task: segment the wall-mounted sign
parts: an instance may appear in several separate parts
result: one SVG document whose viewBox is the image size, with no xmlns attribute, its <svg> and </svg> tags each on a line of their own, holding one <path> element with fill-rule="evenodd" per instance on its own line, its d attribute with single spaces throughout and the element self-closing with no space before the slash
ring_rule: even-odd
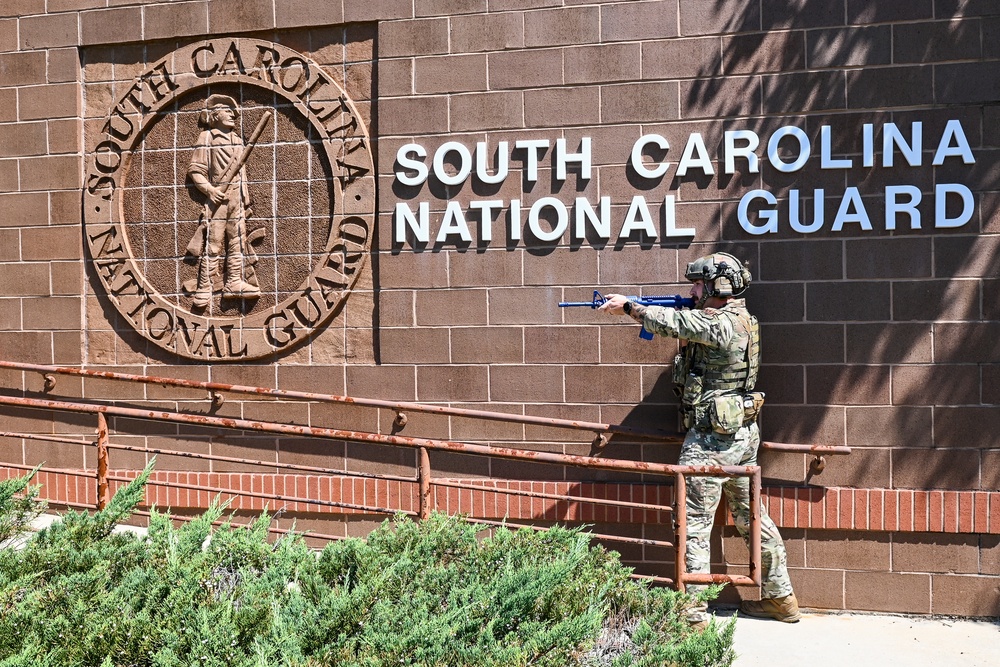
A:
<svg viewBox="0 0 1000 667">
<path fill-rule="evenodd" d="M 342 87 L 314 61 L 280 44 L 242 38 L 202 41 L 174 51 L 137 76 L 108 114 L 98 136 L 90 140 L 84 191 L 85 235 L 94 271 L 107 298 L 129 325 L 150 342 L 182 357 L 203 360 L 246 360 L 276 354 L 308 339 L 339 311 L 358 277 L 370 247 L 375 211 L 375 183 L 371 148 L 364 123 Z"/>
<path fill-rule="evenodd" d="M 902 161 L 910 167 L 941 166 L 949 159 L 968 165 L 976 162 L 966 135 L 959 120 L 949 120 L 939 135 L 926 138 L 922 122 L 913 122 L 907 133 L 893 122 L 881 125 L 881 146 L 876 150 L 876 126 L 864 124 L 855 157 L 834 157 L 830 126 L 821 126 L 818 148 L 801 128 L 792 125 L 779 127 L 763 141 L 757 133 L 749 130 L 729 130 L 716 140 L 722 155 L 712 156 L 702 133 L 689 134 L 676 165 L 666 159 L 671 149 L 667 138 L 653 133 L 639 137 L 628 152 L 627 167 L 640 178 L 656 182 L 670 175 L 715 177 L 717 163 L 726 176 L 740 172 L 760 174 L 762 160 L 781 173 L 796 173 L 817 157 L 822 170 L 893 169 Z M 506 238 L 519 242 L 525 230 L 541 242 L 558 242 L 568 234 L 573 239 L 625 239 L 639 233 L 652 240 L 661 236 L 694 238 L 695 229 L 676 227 L 676 195 L 667 191 L 653 202 L 643 195 L 633 196 L 625 213 L 613 219 L 611 197 L 603 196 L 596 202 L 578 196 L 571 204 L 556 196 L 542 196 L 526 206 L 521 199 L 499 200 L 448 201 L 443 211 L 432 217 L 430 201 L 399 201 L 394 210 L 393 243 L 470 243 L 475 231 L 481 244 L 491 242 L 495 218 L 507 221 Z M 761 188 L 748 191 L 738 203 L 738 223 L 749 235 L 764 235 L 786 229 L 805 235 L 819 231 L 872 231 L 878 225 L 889 231 L 906 224 L 910 229 L 962 227 L 974 216 L 974 198 L 970 187 L 960 183 L 936 183 L 933 189 L 933 218 L 928 220 L 921 217 L 922 189 L 912 184 L 887 185 L 884 190 L 884 219 L 876 220 L 870 215 L 858 186 L 849 186 L 836 193 L 817 188 L 803 193 L 797 188 L 788 189 L 784 205 L 770 192 Z M 539 164 L 548 159 L 554 181 L 565 182 L 572 168 L 582 182 L 592 179 L 592 139 L 584 136 L 577 148 L 568 147 L 565 139 L 539 140 L 499 141 L 495 147 L 480 141 L 472 149 L 457 141 L 444 142 L 431 156 L 421 143 L 401 145 L 396 156 L 396 180 L 404 186 L 421 187 L 432 178 L 444 186 L 460 186 L 472 177 L 482 184 L 498 185 L 513 177 L 531 184 L 539 182 Z M 800 214 L 800 203 L 805 196 L 814 200 L 813 212 L 809 219 Z M 827 201 L 837 201 L 836 213 L 831 219 L 825 214 Z M 519 172 L 510 166 L 519 160 Z M 655 153 L 663 159 L 649 159 Z"/>
</svg>

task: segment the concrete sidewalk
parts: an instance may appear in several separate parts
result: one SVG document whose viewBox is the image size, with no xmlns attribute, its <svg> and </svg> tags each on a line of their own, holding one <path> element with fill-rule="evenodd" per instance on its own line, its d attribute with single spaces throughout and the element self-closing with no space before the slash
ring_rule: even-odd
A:
<svg viewBox="0 0 1000 667">
<path fill-rule="evenodd" d="M 807 665 L 818 667 L 883 667 L 889 665 L 904 665 L 908 667 L 995 667 L 1000 664 L 1000 623 L 949 618 L 858 613 L 804 613 L 800 623 L 789 624 L 740 616 L 737 620 L 734 645 L 738 655 L 733 667 L 800 667 Z M 724 618 L 732 615 L 733 611 L 719 610 L 718 617 Z"/>
</svg>

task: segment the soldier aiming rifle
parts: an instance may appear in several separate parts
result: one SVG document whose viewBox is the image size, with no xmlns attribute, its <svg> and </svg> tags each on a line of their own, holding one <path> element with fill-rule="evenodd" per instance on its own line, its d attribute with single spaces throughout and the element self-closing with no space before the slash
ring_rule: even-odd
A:
<svg viewBox="0 0 1000 667">
<path fill-rule="evenodd" d="M 610 293 L 599 310 L 612 315 L 628 315 L 651 333 L 679 339 L 683 347 L 674 360 L 673 381 L 681 401 L 681 415 L 687 432 L 678 463 L 682 465 L 756 466 L 760 435 L 756 419 L 765 395 L 754 390 L 760 364 L 760 333 L 757 319 L 747 311 L 742 295 L 751 283 L 751 272 L 735 257 L 726 253 L 715 253 L 688 263 L 684 276 L 692 283 L 693 310 L 642 304 L 625 296 Z M 689 573 L 708 573 L 710 566 L 710 536 L 717 508 L 724 492 L 738 532 L 748 541 L 751 509 L 748 478 L 740 477 L 724 479 L 692 476 L 688 482 L 686 563 Z M 746 615 L 796 623 L 801 616 L 787 569 L 786 551 L 780 534 L 764 508 L 760 507 L 762 562 L 762 591 L 760 601 L 743 601 L 739 610 Z M 708 623 L 707 604 L 702 604 L 690 611 L 689 622 L 700 627 Z M 698 593 L 705 586 L 688 586 L 688 592 Z"/>
</svg>

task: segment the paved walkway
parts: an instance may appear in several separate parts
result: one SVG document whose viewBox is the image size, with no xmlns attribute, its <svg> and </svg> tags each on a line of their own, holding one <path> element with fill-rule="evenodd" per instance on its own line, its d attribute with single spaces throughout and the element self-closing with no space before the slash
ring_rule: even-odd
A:
<svg viewBox="0 0 1000 667">
<path fill-rule="evenodd" d="M 997 667 L 1000 663 L 1000 623 L 949 618 L 874 614 L 805 613 L 797 625 L 738 616 L 734 644 L 738 655 L 733 667 L 882 667 L 898 665 L 909 667 Z M 719 617 L 732 614 L 720 609 Z"/>
</svg>

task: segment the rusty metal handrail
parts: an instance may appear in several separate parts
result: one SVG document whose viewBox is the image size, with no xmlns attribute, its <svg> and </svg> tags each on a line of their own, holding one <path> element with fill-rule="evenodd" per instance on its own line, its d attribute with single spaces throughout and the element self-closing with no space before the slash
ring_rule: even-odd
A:
<svg viewBox="0 0 1000 667">
<path fill-rule="evenodd" d="M 418 451 L 419 518 L 427 518 L 432 510 L 430 450 L 455 452 L 516 460 L 541 462 L 593 469 L 613 470 L 676 476 L 681 492 L 675 500 L 680 508 L 684 507 L 684 476 L 688 474 L 702 476 L 749 476 L 752 501 L 759 504 L 760 470 L 759 466 L 688 466 L 596 458 L 467 443 L 270 422 L 124 407 L 114 405 L 0 396 L 0 404 L 96 415 L 98 422 L 98 491 L 98 508 L 106 505 L 109 494 L 109 482 L 127 482 L 132 478 L 107 474 L 107 458 L 109 448 L 106 415 L 166 422 L 362 442 L 414 448 Z M 685 543 L 686 524 L 683 511 L 673 511 L 679 538 L 671 543 L 608 535 L 604 538 L 674 547 L 678 568 L 675 584 L 682 589 L 686 583 L 700 583 L 707 578 L 712 581 L 728 581 L 738 585 L 760 585 L 760 526 L 758 513 L 751 514 L 751 532 L 750 577 L 717 574 L 707 575 L 685 573 L 681 548 Z M 296 503 L 325 505 L 354 510 L 393 513 L 398 510 L 309 498 L 289 497 L 243 490 L 209 487 L 150 479 L 150 484 L 279 500 Z M 563 499 L 578 502 L 581 498 L 566 495 Z M 483 489 L 503 493 L 501 488 Z"/>
<path fill-rule="evenodd" d="M 686 466 L 638 461 L 599 458 L 467 443 L 445 440 L 383 434 L 323 427 L 306 426 L 224 417 L 132 408 L 103 404 L 77 403 L 53 400 L 0 396 L 0 404 L 97 415 L 101 414 L 140 419 L 242 430 L 370 443 L 481 455 L 490 457 L 550 463 L 594 469 L 666 475 L 673 475 L 680 471 L 699 476 L 725 476 L 750 474 L 758 466 Z"/>
<path fill-rule="evenodd" d="M 288 390 L 105 371 L 0 360 L 0 368 L 41 373 L 44 380 L 44 391 L 51 391 L 56 385 L 55 375 L 64 375 L 203 390 L 212 392 L 211 399 L 216 407 L 223 401 L 220 392 L 225 392 L 390 409 L 397 413 L 397 425 L 401 427 L 406 423 L 405 412 L 416 412 L 567 429 L 596 433 L 595 445 L 602 449 L 607 443 L 606 433 L 625 435 L 675 444 L 683 443 L 683 438 L 674 433 L 658 430 L 649 430 L 615 424 L 534 416 L 410 402 L 402 402 Z M 781 443 L 762 441 L 760 447 L 768 450 L 812 454 L 846 455 L 851 453 L 850 447 L 840 446 Z"/>
</svg>

